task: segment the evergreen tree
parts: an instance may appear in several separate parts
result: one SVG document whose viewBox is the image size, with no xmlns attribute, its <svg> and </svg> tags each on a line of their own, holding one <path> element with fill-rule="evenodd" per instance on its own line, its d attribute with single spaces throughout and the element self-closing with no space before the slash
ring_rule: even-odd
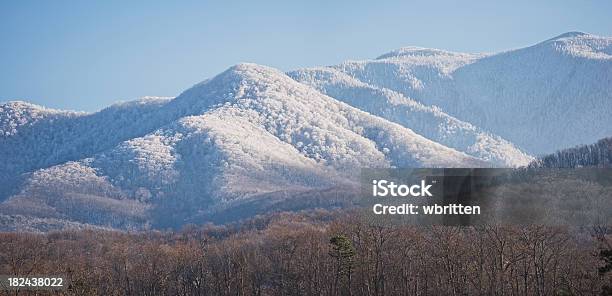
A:
<svg viewBox="0 0 612 296">
<path fill-rule="evenodd" d="M 329 253 L 331 257 L 335 258 L 337 262 L 336 283 L 336 288 L 341 280 L 346 280 L 346 286 L 344 290 L 348 295 L 352 295 L 351 290 L 351 286 L 352 272 L 354 264 L 354 258 L 356 254 L 356 251 L 351 240 L 344 235 L 335 235 L 330 239 L 331 249 Z"/>
</svg>

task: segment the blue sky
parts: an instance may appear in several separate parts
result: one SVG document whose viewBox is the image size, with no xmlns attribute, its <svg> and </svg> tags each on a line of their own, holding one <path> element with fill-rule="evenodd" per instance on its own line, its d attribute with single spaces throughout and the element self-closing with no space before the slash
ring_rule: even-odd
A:
<svg viewBox="0 0 612 296">
<path fill-rule="evenodd" d="M 348 59 L 368 59 L 402 46 L 412 45 L 470 52 L 491 52 L 530 45 L 569 31 L 581 31 L 612 37 L 612 1 L 494 1 L 264 1 L 97 1 L 20 1 L 0 1 L 0 102 L 19 99 L 55 108 L 94 111 L 120 100 L 128 100 L 147 95 L 174 96 L 194 84 L 218 73 L 236 63 L 253 62 L 287 70 L 309 66 L 336 64 Z"/>
</svg>

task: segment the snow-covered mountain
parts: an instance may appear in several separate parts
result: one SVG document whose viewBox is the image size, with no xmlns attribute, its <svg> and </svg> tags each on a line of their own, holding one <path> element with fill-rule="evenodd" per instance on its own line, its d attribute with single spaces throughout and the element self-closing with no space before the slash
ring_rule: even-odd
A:
<svg viewBox="0 0 612 296">
<path fill-rule="evenodd" d="M 612 38 L 596 36 L 579 32 L 569 32 L 530 47 L 494 54 L 466 54 L 411 47 L 393 51 L 370 61 L 352 61 L 331 67 L 356 79 L 374 86 L 390 89 L 425 105 L 436 105 L 448 114 L 509 140 L 518 147 L 533 155 L 547 154 L 561 148 L 590 143 L 612 134 L 612 43 Z"/>
<path fill-rule="evenodd" d="M 66 226 L 77 227 L 88 224 L 116 228 L 168 227 L 230 215 L 238 217 L 280 207 L 288 209 L 332 205 L 350 197 L 356 188 L 361 167 L 509 167 L 526 165 L 534 159 L 531 155 L 588 141 L 610 131 L 610 118 L 602 115 L 612 106 L 610 91 L 610 39 L 581 34 L 566 34 L 531 47 L 492 55 L 451 53 L 446 51 L 411 47 L 393 51 L 374 60 L 344 63 L 336 66 L 305 69 L 283 73 L 275 69 L 255 64 L 240 64 L 194 86 L 175 98 L 149 98 L 114 105 L 95 113 L 87 113 L 53 110 L 23 102 L 0 104 L 0 229 L 47 229 Z M 550 98 L 561 89 L 563 94 L 558 97 L 561 104 Z M 523 81 L 523 74 L 540 81 Z"/>
<path fill-rule="evenodd" d="M 225 207 L 282 191 L 297 193 L 315 189 L 354 186 L 360 167 L 454 167 L 488 166 L 487 162 L 442 145 L 417 134 L 411 130 L 340 102 L 271 68 L 252 64 L 242 64 L 233 67 L 213 78 L 195 86 L 172 100 L 149 100 L 113 106 L 93 114 L 66 114 L 61 121 L 48 119 L 44 128 L 14 128 L 2 147 L 14 159 L 33 159 L 24 163 L 40 167 L 25 175 L 25 180 L 15 193 L 0 206 L 1 212 L 55 219 L 68 218 L 73 221 L 124 228 L 145 225 L 147 213 L 157 210 L 154 206 L 174 207 L 180 223 L 209 210 Z M 32 167 L 23 166 L 6 167 L 11 174 L 26 172 Z M 37 150 L 33 146 L 45 143 L 47 138 L 50 143 Z M 55 111 L 46 111 L 50 114 L 65 114 Z M 11 102 L 6 108 L 20 104 Z M 36 123 L 43 124 L 44 116 Z"/>
<path fill-rule="evenodd" d="M 532 158 L 504 139 L 486 132 L 467 122 L 462 121 L 447 114 L 435 106 L 427 106 L 392 90 L 367 84 L 333 68 L 315 68 L 300 70 L 288 73 L 296 80 L 312 86 L 328 95 L 360 109 L 411 129 L 421 135 L 447 146 L 488 161 L 497 166 L 506 167 L 514 167 L 523 165 L 529 162 Z"/>
</svg>

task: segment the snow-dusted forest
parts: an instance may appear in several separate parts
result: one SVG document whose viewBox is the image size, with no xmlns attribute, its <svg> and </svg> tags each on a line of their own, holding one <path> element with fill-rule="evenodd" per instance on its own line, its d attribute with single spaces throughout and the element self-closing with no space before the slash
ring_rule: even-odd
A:
<svg viewBox="0 0 612 296">
<path fill-rule="evenodd" d="M 281 206 L 285 208 L 336 205 L 347 201 L 357 186 L 361 167 L 518 167 L 538 163 L 548 166 L 588 166 L 604 157 L 609 162 L 609 139 L 595 145 L 608 152 L 595 151 L 588 146 L 544 157 L 558 150 L 593 143 L 612 134 L 612 38 L 570 32 L 528 47 L 494 54 L 469 54 L 406 46 L 372 60 L 348 61 L 338 65 L 295 70 L 287 73 L 262 65 L 239 64 L 190 88 L 174 98 L 150 97 L 114 105 L 95 113 L 54 110 L 20 101 L 0 104 L 0 230 L 42 230 L 89 225 L 104 228 L 139 229 L 180 226 L 189 223 L 199 223 L 228 211 L 238 218 Z"/>
</svg>

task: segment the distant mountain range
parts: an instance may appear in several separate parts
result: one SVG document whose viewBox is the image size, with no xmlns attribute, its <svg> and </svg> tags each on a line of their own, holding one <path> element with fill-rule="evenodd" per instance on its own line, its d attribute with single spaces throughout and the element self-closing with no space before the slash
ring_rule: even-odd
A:
<svg viewBox="0 0 612 296">
<path fill-rule="evenodd" d="M 402 48 L 368 61 L 351 61 L 335 66 L 296 70 L 286 73 L 257 64 L 239 64 L 190 88 L 175 98 L 147 98 L 114 105 L 95 113 L 61 111 L 17 101 L 0 104 L 0 230 L 41 230 L 88 225 L 124 229 L 175 227 L 188 223 L 239 218 L 276 208 L 290 209 L 341 204 L 357 186 L 361 167 L 515 167 L 528 165 L 537 157 L 563 148 L 594 142 L 612 133 L 612 39 L 572 31 L 530 47 L 494 54 L 468 54 L 413 47 Z"/>
</svg>

